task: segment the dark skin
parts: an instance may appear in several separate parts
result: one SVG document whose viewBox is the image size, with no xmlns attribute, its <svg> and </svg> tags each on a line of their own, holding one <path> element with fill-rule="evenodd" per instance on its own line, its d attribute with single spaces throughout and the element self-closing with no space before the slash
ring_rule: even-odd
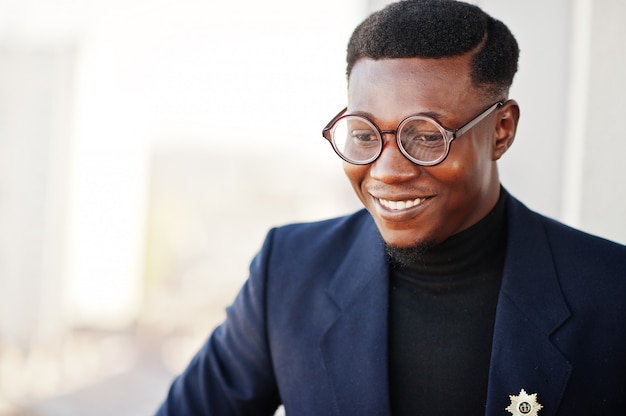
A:
<svg viewBox="0 0 626 416">
<path fill-rule="evenodd" d="M 519 108 L 515 100 L 509 100 L 469 131 L 453 141 L 448 157 L 440 164 L 428 167 L 419 166 L 406 159 L 399 150 L 393 134 L 385 134 L 383 152 L 375 162 L 369 165 L 344 164 L 344 170 L 358 197 L 372 216 L 385 242 L 391 247 L 400 248 L 435 245 L 478 222 L 496 205 L 500 190 L 497 162 L 513 143 L 519 118 Z M 410 115 L 425 114 L 434 118 L 444 127 L 452 130 L 460 127 L 494 103 L 506 98 L 490 96 L 483 90 L 472 83 L 470 75 L 471 53 L 460 56 L 436 59 L 412 58 L 375 60 L 363 58 L 356 62 L 349 79 L 348 98 L 348 113 L 366 115 L 382 130 L 395 130 L 401 120 Z"/>
</svg>

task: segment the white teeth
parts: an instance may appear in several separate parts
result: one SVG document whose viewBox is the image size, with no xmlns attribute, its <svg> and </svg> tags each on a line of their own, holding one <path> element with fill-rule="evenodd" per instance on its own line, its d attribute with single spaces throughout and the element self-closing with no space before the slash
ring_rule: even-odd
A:
<svg viewBox="0 0 626 416">
<path fill-rule="evenodd" d="M 422 202 L 422 198 L 417 198 L 413 200 L 399 201 L 394 201 L 382 199 L 378 199 L 381 205 L 389 209 L 394 210 L 402 210 L 406 209 L 411 208 L 418 205 Z"/>
</svg>

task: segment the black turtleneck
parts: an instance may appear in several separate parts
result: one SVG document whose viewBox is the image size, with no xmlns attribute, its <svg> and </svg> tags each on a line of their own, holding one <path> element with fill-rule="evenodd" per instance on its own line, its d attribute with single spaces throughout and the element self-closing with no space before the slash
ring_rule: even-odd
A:
<svg viewBox="0 0 626 416">
<path fill-rule="evenodd" d="M 389 343 L 390 394 L 393 416 L 448 415 L 484 415 L 486 402 L 488 374 L 496 307 L 502 276 L 506 243 L 505 190 L 501 189 L 500 197 L 494 209 L 478 223 L 425 252 L 421 262 L 391 270 L 390 280 Z"/>
</svg>

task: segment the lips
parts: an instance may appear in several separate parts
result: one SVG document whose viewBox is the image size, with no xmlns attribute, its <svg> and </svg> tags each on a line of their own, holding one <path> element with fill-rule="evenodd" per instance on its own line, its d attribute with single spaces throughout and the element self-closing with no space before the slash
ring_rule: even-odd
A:
<svg viewBox="0 0 626 416">
<path fill-rule="evenodd" d="M 377 198 L 378 202 L 384 207 L 390 210 L 395 211 L 400 211 L 412 208 L 417 206 L 421 204 L 427 198 L 418 198 L 407 200 L 390 200 L 379 198 Z"/>
</svg>

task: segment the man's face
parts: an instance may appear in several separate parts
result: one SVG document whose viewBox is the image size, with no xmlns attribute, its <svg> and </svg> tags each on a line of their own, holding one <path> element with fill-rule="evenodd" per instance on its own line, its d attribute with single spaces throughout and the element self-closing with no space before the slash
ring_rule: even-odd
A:
<svg viewBox="0 0 626 416">
<path fill-rule="evenodd" d="M 386 243 L 395 248 L 406 248 L 424 244 L 437 244 L 478 222 L 494 207 L 499 195 L 499 183 L 496 160 L 501 155 L 494 151 L 498 109 L 468 132 L 452 141 L 449 156 L 440 164 L 429 167 L 419 166 L 406 159 L 400 151 L 394 135 L 385 134 L 382 154 L 374 163 L 367 165 L 344 164 L 344 169 L 357 195 L 374 219 Z M 493 103 L 472 85 L 470 78 L 470 56 L 464 56 L 439 59 L 416 58 L 373 60 L 366 57 L 357 62 L 350 75 L 348 93 L 348 113 L 368 116 L 381 130 L 395 130 L 400 122 L 409 115 L 428 114 L 447 129 L 453 130 L 462 126 Z"/>
</svg>

